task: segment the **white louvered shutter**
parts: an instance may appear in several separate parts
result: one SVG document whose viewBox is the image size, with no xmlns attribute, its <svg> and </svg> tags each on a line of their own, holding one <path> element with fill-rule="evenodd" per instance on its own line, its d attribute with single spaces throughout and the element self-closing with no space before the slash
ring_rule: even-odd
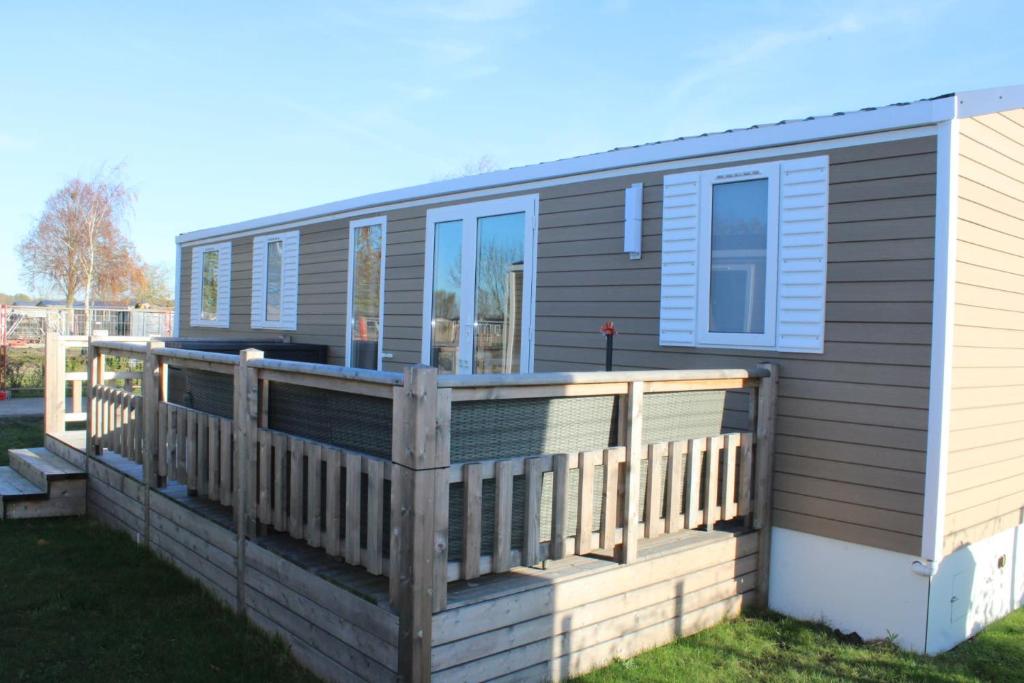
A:
<svg viewBox="0 0 1024 683">
<path fill-rule="evenodd" d="M 190 308 L 190 322 L 193 327 L 201 324 L 201 302 L 202 280 L 202 270 L 203 250 L 199 247 L 192 247 L 191 287 Z"/>
<path fill-rule="evenodd" d="M 297 311 L 300 233 L 295 231 L 282 236 L 284 240 L 283 249 L 282 300 L 281 311 L 281 326 L 286 329 L 295 330 L 297 326 Z"/>
<path fill-rule="evenodd" d="M 251 319 L 250 327 L 255 328 L 264 327 L 266 279 L 266 265 L 267 237 L 256 237 L 253 241 L 252 272 Z"/>
<path fill-rule="evenodd" d="M 828 234 L 828 177 L 829 161 L 826 155 L 782 162 L 780 169 L 780 193 L 779 252 L 776 347 L 779 351 L 822 353 L 824 349 Z"/>
<path fill-rule="evenodd" d="M 700 181 L 699 173 L 665 175 L 663 201 L 661 289 L 660 310 L 660 332 L 659 339 L 661 345 L 694 346 L 696 338 L 698 282 L 698 244 Z"/>
<path fill-rule="evenodd" d="M 218 245 L 219 257 L 218 261 L 219 271 L 217 309 L 217 325 L 221 327 L 229 327 L 230 321 L 231 282 L 232 276 L 231 251 L 231 243 L 229 242 Z"/>
</svg>

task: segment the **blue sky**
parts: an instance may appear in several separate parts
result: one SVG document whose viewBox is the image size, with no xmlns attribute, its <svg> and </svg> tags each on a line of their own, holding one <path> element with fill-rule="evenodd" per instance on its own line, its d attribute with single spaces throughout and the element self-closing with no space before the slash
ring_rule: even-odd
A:
<svg viewBox="0 0 1024 683">
<path fill-rule="evenodd" d="M 123 163 L 123 176 L 139 195 L 129 232 L 146 259 L 173 268 L 174 234 L 436 179 L 488 154 L 503 168 L 683 135 L 932 96 L 943 92 L 1024 83 L 1024 4 L 1017 2 L 678 2 L 485 0 L 351 4 L 326 2 L 150 3 L 0 2 L 0 235 L 0 291 L 22 290 L 14 245 L 31 227 L 47 197 L 68 178 Z"/>
</svg>

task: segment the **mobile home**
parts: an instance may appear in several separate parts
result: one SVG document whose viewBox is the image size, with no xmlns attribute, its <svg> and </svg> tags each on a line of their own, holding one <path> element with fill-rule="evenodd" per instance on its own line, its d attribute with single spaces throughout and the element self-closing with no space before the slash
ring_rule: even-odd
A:
<svg viewBox="0 0 1024 683">
<path fill-rule="evenodd" d="M 616 323 L 615 370 L 749 367 L 768 360 L 779 367 L 771 543 L 770 604 L 776 610 L 875 638 L 895 633 L 903 647 L 933 653 L 946 650 L 1018 605 L 1024 595 L 1024 197 L 1024 86 L 944 95 L 930 99 L 654 143 L 375 194 L 178 236 L 176 336 L 241 340 L 280 334 L 295 342 L 325 345 L 329 364 L 389 372 L 424 363 L 444 374 L 521 373 L 603 370 L 603 321 Z"/>
</svg>

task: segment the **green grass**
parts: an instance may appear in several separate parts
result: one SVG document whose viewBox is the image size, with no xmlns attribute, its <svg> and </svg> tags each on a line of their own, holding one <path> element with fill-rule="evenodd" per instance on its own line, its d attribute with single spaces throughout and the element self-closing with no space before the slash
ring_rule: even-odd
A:
<svg viewBox="0 0 1024 683">
<path fill-rule="evenodd" d="M 8 465 L 8 460 L 7 450 L 11 448 L 38 447 L 43 445 L 43 422 L 41 417 L 25 417 L 21 418 L 6 418 L 0 419 L 0 465 Z"/>
<path fill-rule="evenodd" d="M 0 681 L 313 681 L 317 680 L 290 657 L 283 643 L 266 636 L 220 603 L 195 583 L 124 535 L 110 530 L 88 518 L 0 521 Z M 6 459 L 6 448 L 42 445 L 41 419 L 0 419 L 0 446 Z"/>
<path fill-rule="evenodd" d="M 794 620 L 772 613 L 754 613 L 594 672 L 578 679 L 581 683 L 699 681 L 703 682 L 764 681 L 876 681 L 880 682 L 925 681 L 948 683 L 983 681 L 1024 681 L 1024 610 L 1018 610 L 990 627 L 973 639 L 938 657 L 929 658 L 902 651 L 888 642 L 852 643 L 838 636 L 827 627 Z"/>
<path fill-rule="evenodd" d="M 314 681 L 313 677 L 291 659 L 281 641 L 269 639 L 177 571 L 128 539 L 88 519 L 0 521 L 0 681 L 119 681 L 123 680 L 186 681 Z M 1024 610 L 1018 610 L 960 647 L 935 659 L 903 652 L 888 643 L 854 644 L 825 628 L 770 613 L 754 613 L 592 673 L 579 680 L 591 683 L 642 681 L 929 681 L 952 683 L 971 681 L 1024 681 Z M 42 445 L 41 418 L 0 420 L 0 463 L 5 462 L 7 448 Z"/>
</svg>

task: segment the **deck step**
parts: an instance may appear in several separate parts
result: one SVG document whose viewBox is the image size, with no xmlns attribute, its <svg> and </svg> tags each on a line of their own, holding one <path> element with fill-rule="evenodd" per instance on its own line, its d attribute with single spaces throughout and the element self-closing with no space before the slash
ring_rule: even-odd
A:
<svg viewBox="0 0 1024 683">
<path fill-rule="evenodd" d="M 0 466 L 0 500 L 6 501 L 15 499 L 36 498 L 45 498 L 47 491 L 23 476 L 13 468 L 9 466 Z"/>
<path fill-rule="evenodd" d="M 83 479 L 87 477 L 86 472 L 49 451 L 45 448 L 31 448 L 9 449 L 8 454 L 11 467 L 24 477 L 32 482 L 37 486 L 44 489 L 48 488 L 50 482 L 64 480 Z"/>
<path fill-rule="evenodd" d="M 86 514 L 87 473 L 44 448 L 9 449 L 10 466 L 0 467 L 0 519 L 76 516 Z"/>
</svg>

